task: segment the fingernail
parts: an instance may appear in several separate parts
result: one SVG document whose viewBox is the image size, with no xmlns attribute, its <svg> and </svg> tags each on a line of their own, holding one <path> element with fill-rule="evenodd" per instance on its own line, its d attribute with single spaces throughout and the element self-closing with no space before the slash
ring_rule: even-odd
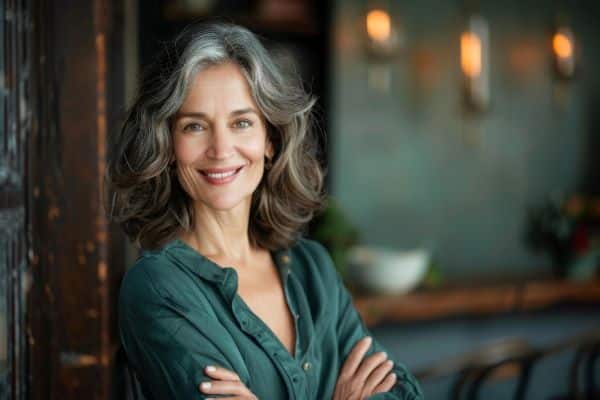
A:
<svg viewBox="0 0 600 400">
<path fill-rule="evenodd" d="M 214 372 L 216 371 L 216 367 L 212 366 L 210 366 L 210 365 L 206 367 L 206 371 L 210 372 Z"/>
<path fill-rule="evenodd" d="M 203 389 L 210 389 L 212 385 L 211 384 L 210 382 L 203 382 L 201 385 Z"/>
<path fill-rule="evenodd" d="M 369 336 L 367 336 L 365 340 L 369 345 L 372 341 L 372 338 Z"/>
<path fill-rule="evenodd" d="M 387 359 L 387 353 L 386 352 L 382 352 L 382 356 Z"/>
<path fill-rule="evenodd" d="M 392 376 L 392 380 L 396 380 L 397 377 L 395 373 L 392 373 L 391 376 Z"/>
</svg>

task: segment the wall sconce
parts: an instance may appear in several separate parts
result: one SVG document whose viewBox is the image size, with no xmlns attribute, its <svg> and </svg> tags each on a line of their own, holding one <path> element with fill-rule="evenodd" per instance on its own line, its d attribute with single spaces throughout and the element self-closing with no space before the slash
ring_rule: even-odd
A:
<svg viewBox="0 0 600 400">
<path fill-rule="evenodd" d="M 468 18 L 466 30 L 461 34 L 460 41 L 460 59 L 464 82 L 465 99 L 468 105 L 477 110 L 482 111 L 488 107 L 490 99 L 489 68 L 489 31 L 487 22 L 482 16 L 472 16 Z"/>
<path fill-rule="evenodd" d="M 379 8 L 368 10 L 366 17 L 366 28 L 368 40 L 368 48 L 371 55 L 376 58 L 381 59 L 389 59 L 395 54 L 399 46 L 399 39 L 398 32 L 392 21 L 392 19 L 388 11 Z"/>
<path fill-rule="evenodd" d="M 572 30 L 567 26 L 560 26 L 555 32 L 552 38 L 552 46 L 555 70 L 559 77 L 565 79 L 569 79 L 573 77 L 576 68 L 575 53 L 575 37 Z"/>
<path fill-rule="evenodd" d="M 399 51 L 402 39 L 397 27 L 389 12 L 385 7 L 372 7 L 367 12 L 365 16 L 365 22 L 367 45 L 367 50 L 370 60 L 368 67 L 368 81 L 369 87 L 385 93 L 390 92 L 391 82 L 391 72 L 390 61 L 397 55 Z"/>
</svg>

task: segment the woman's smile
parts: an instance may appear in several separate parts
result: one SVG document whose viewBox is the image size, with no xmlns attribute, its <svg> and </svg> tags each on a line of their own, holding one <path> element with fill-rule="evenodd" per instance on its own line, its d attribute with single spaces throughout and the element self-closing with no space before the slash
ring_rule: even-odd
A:
<svg viewBox="0 0 600 400">
<path fill-rule="evenodd" d="M 236 178 L 244 167 L 242 164 L 242 166 L 230 168 L 212 169 L 206 169 L 198 171 L 205 181 L 210 184 L 215 185 L 224 185 L 229 183 L 236 179 Z"/>
</svg>

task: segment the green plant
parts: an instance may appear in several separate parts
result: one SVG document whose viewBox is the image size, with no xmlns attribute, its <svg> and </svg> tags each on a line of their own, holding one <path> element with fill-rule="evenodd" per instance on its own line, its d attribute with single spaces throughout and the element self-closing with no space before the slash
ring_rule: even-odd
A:
<svg viewBox="0 0 600 400">
<path fill-rule="evenodd" d="M 349 249 L 359 241 L 359 233 L 357 229 L 342 209 L 338 202 L 333 197 L 329 196 L 326 201 L 326 206 L 323 212 L 313 219 L 309 231 L 310 236 L 324 245 L 330 253 L 336 268 L 342 277 L 346 279 L 346 272 L 347 258 Z"/>
</svg>

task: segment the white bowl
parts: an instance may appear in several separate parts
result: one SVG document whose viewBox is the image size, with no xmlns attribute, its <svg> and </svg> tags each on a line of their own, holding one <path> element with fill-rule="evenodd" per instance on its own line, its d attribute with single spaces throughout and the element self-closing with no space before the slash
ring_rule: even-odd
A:
<svg viewBox="0 0 600 400">
<path fill-rule="evenodd" d="M 356 246 L 349 250 L 348 261 L 348 268 L 349 278 L 359 286 L 369 291 L 379 294 L 401 294 L 406 293 L 415 288 L 425 276 L 429 264 L 430 254 L 426 249 L 418 249 L 403 251 L 373 247 L 361 246 Z"/>
</svg>

